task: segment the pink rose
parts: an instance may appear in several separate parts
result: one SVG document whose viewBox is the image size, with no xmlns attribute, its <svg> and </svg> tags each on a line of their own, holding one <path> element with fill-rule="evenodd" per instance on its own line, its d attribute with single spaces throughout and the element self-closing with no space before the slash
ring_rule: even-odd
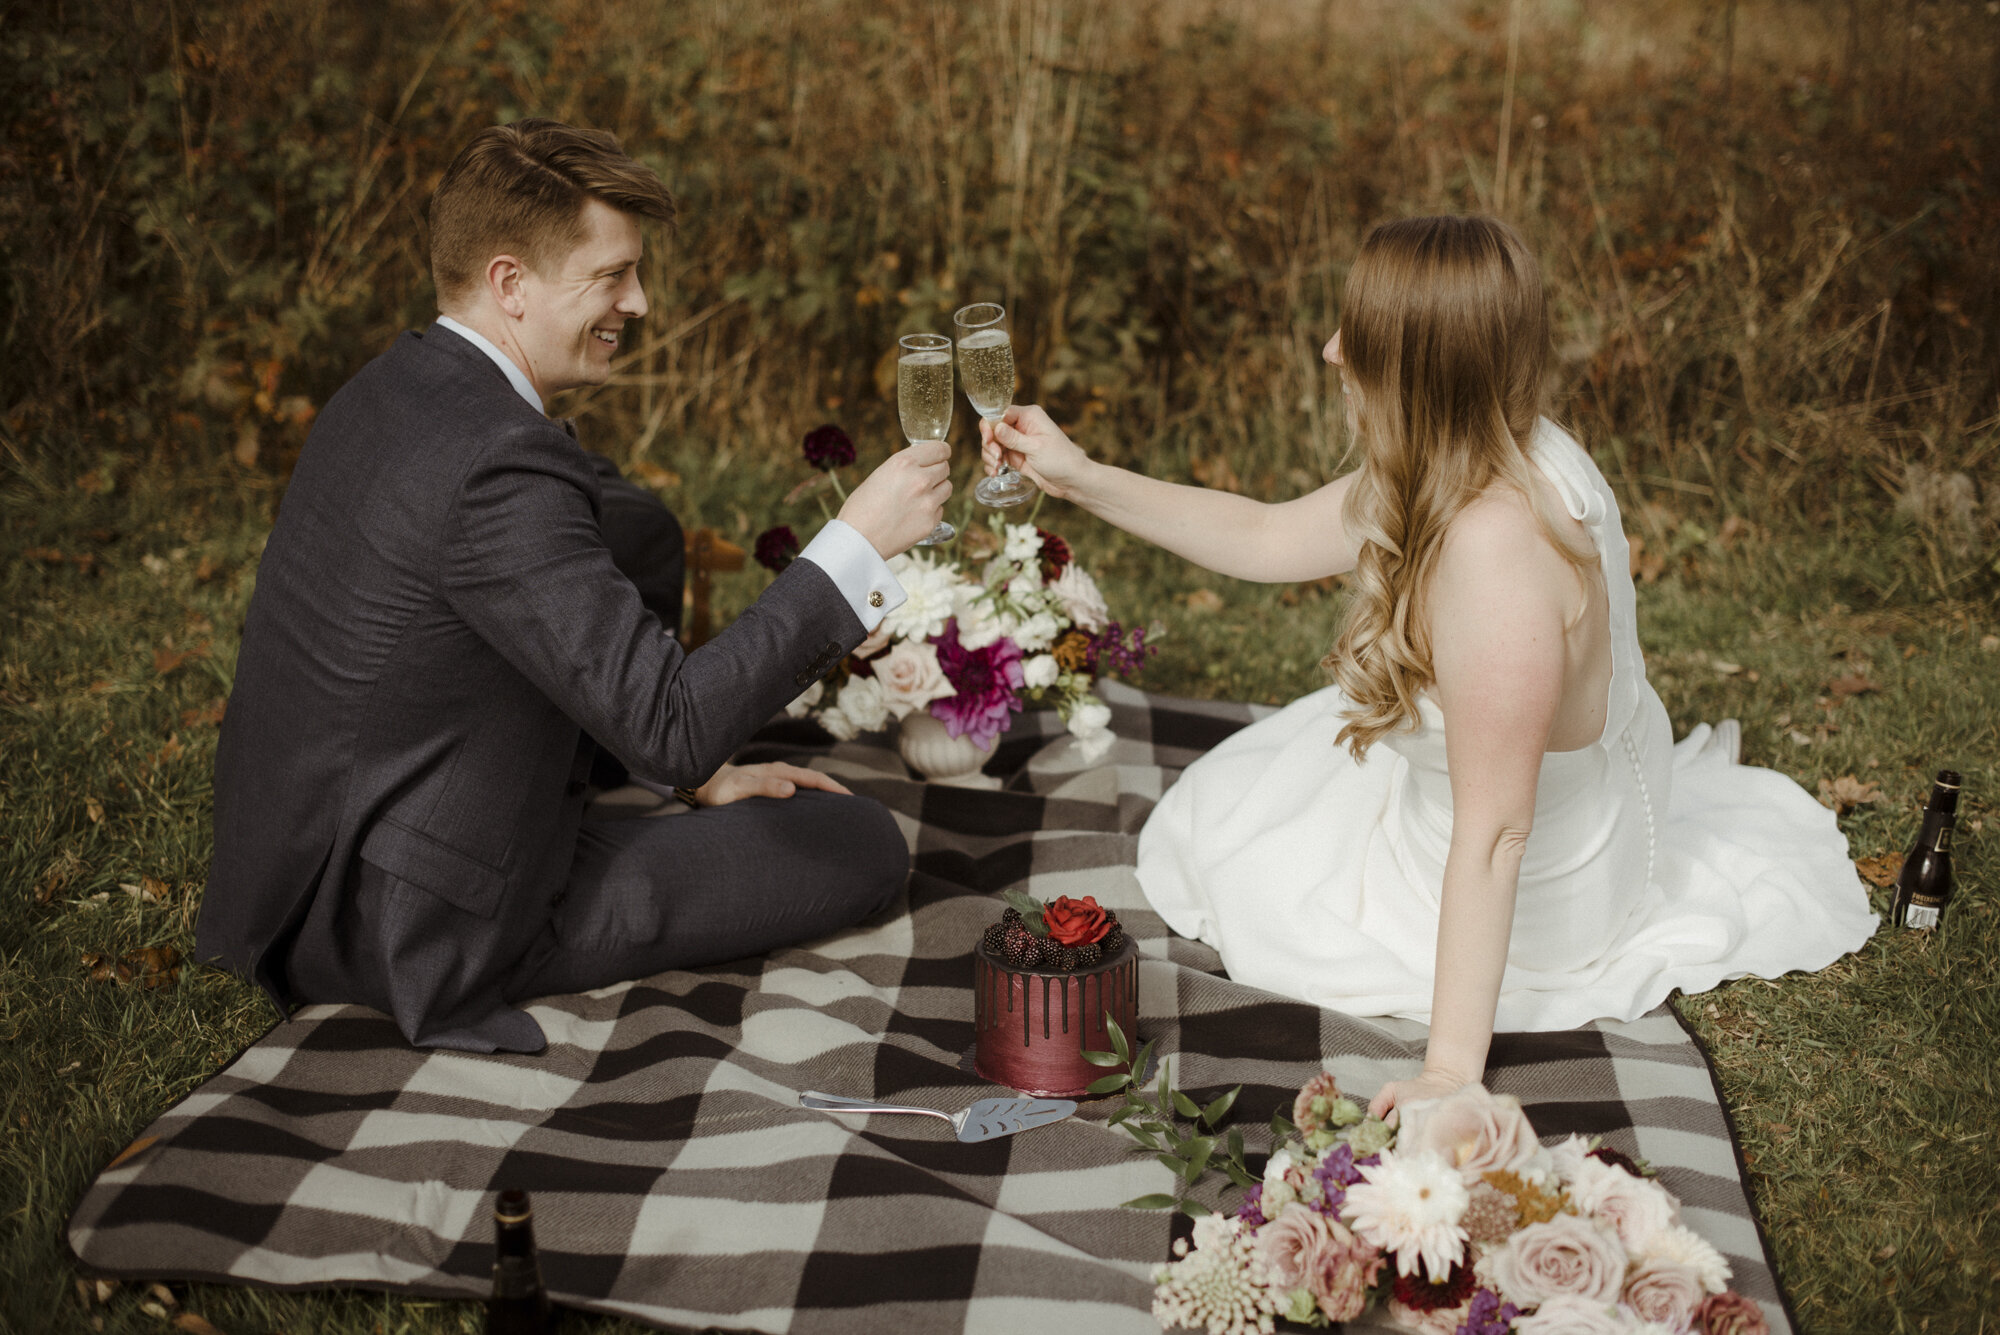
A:
<svg viewBox="0 0 2000 1335">
<path fill-rule="evenodd" d="M 1437 1152 L 1470 1182 L 1488 1171 L 1503 1170 L 1520 1174 L 1540 1157 L 1541 1146 L 1517 1098 L 1511 1095 L 1495 1096 L 1475 1082 L 1434 1103 L 1420 1105 L 1403 1116 L 1398 1151 L 1431 1149 Z"/>
<path fill-rule="evenodd" d="M 1706 1298 L 1698 1312 L 1698 1329 L 1704 1335 L 1769 1335 L 1769 1327 L 1763 1312 L 1755 1302 L 1735 1290 L 1726 1290 Z"/>
<path fill-rule="evenodd" d="M 1629 1335 L 1631 1322 L 1610 1303 L 1569 1295 L 1550 1298 L 1531 1314 L 1517 1318 L 1513 1328 L 1517 1335 Z"/>
<path fill-rule="evenodd" d="M 1593 1158 L 1583 1158 L 1567 1188 L 1571 1206 L 1580 1214 L 1589 1216 L 1613 1229 L 1628 1253 L 1647 1250 L 1661 1233 L 1679 1223 L 1679 1202 L 1656 1181 L 1635 1176 L 1623 1169 Z"/>
<path fill-rule="evenodd" d="M 1617 1302 L 1628 1262 L 1625 1251 L 1615 1238 L 1584 1218 L 1562 1213 L 1545 1222 L 1527 1226 L 1486 1258 L 1494 1281 L 1504 1297 L 1523 1307 L 1532 1307 L 1564 1294 L 1608 1304 Z"/>
<path fill-rule="evenodd" d="M 1285 1206 L 1277 1218 L 1266 1223 L 1256 1236 L 1256 1252 L 1263 1262 L 1273 1285 L 1287 1290 L 1303 1287 L 1308 1273 L 1316 1265 L 1320 1249 L 1327 1241 L 1325 1216 L 1293 1202 Z"/>
<path fill-rule="evenodd" d="M 1665 1324 L 1676 1330 L 1685 1329 L 1693 1322 L 1708 1296 L 1698 1275 L 1690 1268 L 1665 1261 L 1651 1260 L 1639 1265 L 1626 1281 L 1623 1301 L 1645 1320 Z"/>
<path fill-rule="evenodd" d="M 1320 1311 L 1332 1322 L 1345 1322 L 1360 1316 L 1366 1306 L 1367 1292 L 1384 1263 L 1384 1256 L 1378 1249 L 1358 1238 L 1342 1224 L 1328 1219 L 1329 1242 L 1320 1249 L 1316 1267 L 1306 1275 L 1306 1285 Z"/>
<path fill-rule="evenodd" d="M 875 678 L 880 684 L 884 702 L 890 714 L 900 719 L 936 700 L 954 695 L 955 689 L 940 668 L 935 646 L 929 643 L 905 640 L 896 644 L 872 664 Z"/>
</svg>

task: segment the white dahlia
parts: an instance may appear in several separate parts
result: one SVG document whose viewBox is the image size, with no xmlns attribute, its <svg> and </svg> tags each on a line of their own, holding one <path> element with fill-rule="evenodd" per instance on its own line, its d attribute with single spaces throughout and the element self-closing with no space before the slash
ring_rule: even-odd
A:
<svg viewBox="0 0 2000 1335">
<path fill-rule="evenodd" d="M 896 557 L 888 564 L 906 593 L 905 601 L 885 615 L 882 624 L 894 637 L 921 642 L 941 633 L 955 611 L 958 579 L 955 569 L 948 565 L 936 565 L 925 558 L 905 553 Z"/>
<path fill-rule="evenodd" d="M 1461 1222 L 1469 1201 L 1469 1193 L 1456 1169 L 1435 1151 L 1386 1155 L 1379 1164 L 1358 1169 L 1364 1181 L 1348 1187 L 1341 1214 L 1365 1239 L 1395 1254 L 1399 1275 L 1414 1274 L 1420 1261 L 1430 1275 L 1444 1275 L 1462 1258 L 1468 1236 Z"/>
<path fill-rule="evenodd" d="M 1643 1253 L 1643 1260 L 1667 1262 L 1685 1267 L 1694 1272 L 1707 1292 L 1714 1294 L 1724 1290 L 1731 1275 L 1731 1267 L 1717 1249 L 1690 1229 L 1683 1226 L 1675 1226 L 1661 1230 L 1652 1236 Z"/>
</svg>

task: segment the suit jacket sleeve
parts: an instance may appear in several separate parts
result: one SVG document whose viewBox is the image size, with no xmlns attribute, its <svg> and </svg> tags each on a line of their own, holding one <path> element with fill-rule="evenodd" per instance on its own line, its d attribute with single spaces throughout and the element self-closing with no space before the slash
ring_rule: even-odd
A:
<svg viewBox="0 0 2000 1335">
<path fill-rule="evenodd" d="M 639 592 L 617 569 L 602 534 L 599 485 L 582 451 L 552 425 L 525 431 L 482 453 L 465 475 L 447 546 L 445 595 L 462 618 L 582 728 L 617 755 L 635 775 L 666 785 L 699 785 L 757 729 L 860 642 L 866 633 L 829 578 L 809 562 L 794 562 L 753 606 L 711 642 L 689 655 L 642 604 Z"/>
</svg>

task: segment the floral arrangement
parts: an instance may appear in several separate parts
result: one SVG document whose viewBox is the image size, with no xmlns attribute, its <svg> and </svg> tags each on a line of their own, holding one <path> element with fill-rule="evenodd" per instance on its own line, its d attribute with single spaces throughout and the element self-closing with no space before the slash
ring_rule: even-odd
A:
<svg viewBox="0 0 2000 1335">
<path fill-rule="evenodd" d="M 1153 1313 L 1164 1329 L 1204 1326 L 1212 1335 L 1273 1331 L 1279 1319 L 1316 1326 L 1353 1320 L 1378 1301 L 1398 1328 L 1441 1335 L 1769 1335 L 1756 1303 L 1727 1286 L 1731 1268 L 1717 1250 L 1681 1222 L 1679 1202 L 1638 1163 L 1574 1135 L 1555 1147 L 1542 1147 L 1518 1101 L 1471 1084 L 1445 1099 L 1408 1106 L 1393 1130 L 1341 1095 L 1331 1075 L 1320 1075 L 1300 1090 L 1283 1142 L 1233 1215 L 1202 1214 L 1157 1275 Z"/>
<path fill-rule="evenodd" d="M 968 737 L 987 750 L 1026 705 L 1054 706 L 1089 760 L 1110 747 L 1110 709 L 1091 687 L 1102 674 L 1135 674 L 1155 649 L 1159 629 L 1128 631 L 1111 618 L 1102 593 L 1061 537 L 1032 523 L 1007 525 L 997 514 L 986 527 L 965 524 L 958 539 L 937 549 L 915 549 L 889 562 L 908 597 L 831 676 L 807 689 L 786 711 L 794 717 L 814 719 L 841 741 L 886 728 L 920 709 L 942 722 L 951 737 Z M 801 452 L 838 494 L 845 495 L 833 470 L 855 461 L 853 444 L 838 426 L 826 425 L 806 434 Z M 754 557 L 770 570 L 782 570 L 803 546 L 790 526 L 776 526 L 756 538 Z M 820 488 L 816 479 L 794 490 L 793 498 Z"/>
<path fill-rule="evenodd" d="M 1093 895 L 1077 899 L 1062 895 L 1046 905 L 1017 889 L 1004 892 L 1009 904 L 1000 921 L 991 925 L 982 936 L 982 947 L 1017 968 L 1044 967 L 1068 972 L 1093 965 L 1119 949 L 1125 937 L 1115 911 L 1099 905 Z"/>
</svg>

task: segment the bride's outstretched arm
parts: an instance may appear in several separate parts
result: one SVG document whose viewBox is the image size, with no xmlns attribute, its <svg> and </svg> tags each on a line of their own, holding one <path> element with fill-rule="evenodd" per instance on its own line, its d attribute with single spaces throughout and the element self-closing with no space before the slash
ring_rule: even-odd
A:
<svg viewBox="0 0 2000 1335">
<path fill-rule="evenodd" d="M 1229 493 L 1164 482 L 1090 460 L 1038 406 L 1012 406 L 998 424 L 981 423 L 984 459 L 995 470 L 1003 458 L 1049 495 L 1072 502 L 1127 531 L 1209 569 L 1246 580 L 1266 582 L 1305 581 L 1352 570 L 1356 557 L 1355 545 L 1347 538 L 1341 513 L 1351 474 L 1293 501 L 1270 505 Z"/>
<path fill-rule="evenodd" d="M 1532 822 L 1540 766 L 1561 700 L 1565 660 L 1565 599 L 1574 597 L 1575 579 L 1564 559 L 1549 545 L 1524 501 L 1490 494 L 1455 518 L 1436 568 L 1429 611 L 1436 693 L 1445 717 L 1453 826 L 1443 879 L 1429 1043 L 1422 1075 L 1384 1087 L 1370 1107 L 1378 1116 L 1411 1099 L 1439 1096 L 1483 1077 L 1507 958 L 1519 873 Z"/>
</svg>

